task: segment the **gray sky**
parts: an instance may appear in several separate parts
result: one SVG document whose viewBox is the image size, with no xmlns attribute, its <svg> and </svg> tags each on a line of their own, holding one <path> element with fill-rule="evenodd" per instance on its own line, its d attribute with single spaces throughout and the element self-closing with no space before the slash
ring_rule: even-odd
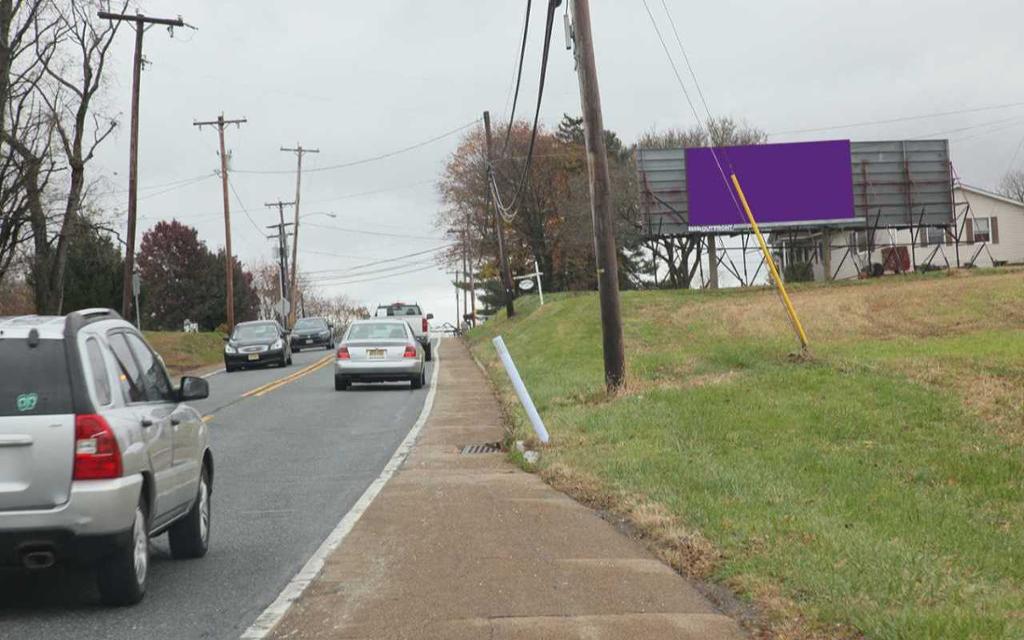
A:
<svg viewBox="0 0 1024 640">
<path fill-rule="evenodd" d="M 294 155 L 278 151 L 280 146 L 319 147 L 321 154 L 306 156 L 302 212 L 332 212 L 338 217 L 311 216 L 300 232 L 300 264 L 305 271 L 346 270 L 376 260 L 430 249 L 444 243 L 432 222 L 440 204 L 433 185 L 459 138 L 453 136 L 386 160 L 331 171 L 314 171 L 406 147 L 472 122 L 487 108 L 497 120 L 506 112 L 525 1 L 407 0 L 350 1 L 181 0 L 141 3 L 149 15 L 182 16 L 199 31 L 151 29 L 146 33 L 140 135 L 140 234 L 158 221 L 174 217 L 196 227 L 212 249 L 224 244 L 216 131 L 192 127 L 192 120 L 247 117 L 250 123 L 227 131 L 235 187 L 255 226 L 232 195 L 233 250 L 246 263 L 270 257 L 271 243 L 260 235 L 277 217 L 263 202 L 294 197 Z M 982 0 L 969 7 L 946 0 L 837 0 L 825 3 L 809 0 L 685 2 L 666 0 L 714 114 L 739 117 L 772 133 L 1024 102 L 1017 76 L 1024 49 L 1018 26 L 1024 21 L 1024 4 L 1016 0 Z M 630 144 L 647 128 L 690 127 L 695 123 L 640 0 L 592 0 L 593 28 L 606 127 Z M 1024 135 L 1024 105 L 888 124 L 772 137 L 773 141 L 845 138 L 856 140 L 914 138 L 948 132 L 956 168 L 966 182 L 991 189 L 1007 169 Z M 330 287 L 366 304 L 417 299 L 440 320 L 454 320 L 454 296 L 449 277 L 431 265 L 415 274 Z M 126 189 L 132 34 L 127 29 L 119 35 L 107 100 L 125 125 L 102 149 L 92 171 L 107 174 L 111 190 Z M 558 15 L 541 121 L 554 125 L 564 112 L 579 113 L 579 91 Z M 519 114 L 526 117 L 535 100 L 545 1 L 536 0 Z M 674 55 L 679 54 L 660 0 L 648 0 Z M 123 212 L 127 195 L 108 196 L 109 206 Z M 160 186 L 204 175 L 211 177 L 191 184 Z M 324 227 L 335 227 L 408 237 L 363 234 Z M 283 171 L 275 174 L 248 174 L 242 170 Z M 1023 151 L 1014 166 L 1024 166 Z"/>
</svg>

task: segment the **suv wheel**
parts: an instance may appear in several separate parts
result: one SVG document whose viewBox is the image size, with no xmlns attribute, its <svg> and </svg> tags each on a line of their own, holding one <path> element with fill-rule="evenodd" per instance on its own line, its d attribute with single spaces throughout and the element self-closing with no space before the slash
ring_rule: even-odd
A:
<svg viewBox="0 0 1024 640">
<path fill-rule="evenodd" d="M 145 595 L 149 561 L 148 512 L 144 499 L 141 499 L 136 509 L 129 542 L 110 556 L 104 559 L 99 566 L 97 576 L 97 584 L 102 602 L 109 605 L 121 606 L 137 604 Z"/>
<path fill-rule="evenodd" d="M 432 346 L 429 342 L 424 346 L 425 352 L 425 361 L 432 361 Z"/>
<path fill-rule="evenodd" d="M 172 556 L 177 559 L 201 558 L 207 553 L 209 541 L 212 505 L 212 495 L 207 468 L 204 464 L 200 477 L 196 500 L 187 515 L 173 525 L 168 532 L 168 537 Z"/>
<path fill-rule="evenodd" d="M 335 391 L 343 391 L 348 389 L 350 383 L 344 379 L 339 376 L 335 376 Z"/>
</svg>

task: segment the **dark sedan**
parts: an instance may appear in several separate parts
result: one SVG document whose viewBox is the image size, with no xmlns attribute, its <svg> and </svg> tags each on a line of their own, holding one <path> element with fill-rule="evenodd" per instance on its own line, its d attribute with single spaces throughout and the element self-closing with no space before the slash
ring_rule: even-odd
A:
<svg viewBox="0 0 1024 640">
<path fill-rule="evenodd" d="M 280 324 L 272 320 L 246 322 L 236 325 L 225 346 L 224 353 L 225 371 L 231 372 L 241 368 L 271 364 L 283 367 L 292 364 L 292 352 L 288 334 Z"/>
<path fill-rule="evenodd" d="M 334 339 L 332 326 L 326 319 L 318 317 L 308 317 L 297 320 L 292 332 L 292 338 L 291 343 L 293 351 L 297 352 L 303 349 L 312 348 L 321 348 L 333 351 L 334 345 Z"/>
</svg>

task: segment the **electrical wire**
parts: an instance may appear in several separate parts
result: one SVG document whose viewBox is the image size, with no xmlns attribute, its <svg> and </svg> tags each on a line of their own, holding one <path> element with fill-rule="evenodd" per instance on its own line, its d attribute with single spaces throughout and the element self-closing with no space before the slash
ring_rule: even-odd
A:
<svg viewBox="0 0 1024 640">
<path fill-rule="evenodd" d="M 388 273 L 415 266 L 418 267 L 426 267 L 436 263 L 432 259 L 405 262 L 376 269 L 343 274 L 319 276 L 311 278 L 307 278 L 307 281 L 314 282 L 318 284 L 328 284 L 336 281 Z"/>
<path fill-rule="evenodd" d="M 549 0 L 547 13 L 538 92 L 533 125 L 526 160 L 518 186 L 509 203 L 503 201 L 495 180 L 493 166 L 489 165 L 488 170 L 492 192 L 497 207 L 501 215 L 505 220 L 510 222 L 516 215 L 515 207 L 529 180 L 530 170 L 539 124 L 539 120 L 546 78 L 555 11 L 558 5 L 558 0 Z"/>
<path fill-rule="evenodd" d="M 470 122 L 429 139 L 389 152 L 361 159 L 339 164 L 308 169 L 303 173 L 315 173 L 336 170 L 374 162 L 393 157 L 428 145 L 454 135 L 478 124 L 480 120 L 475 119 Z M 245 174 L 269 175 L 278 174 L 293 174 L 296 170 L 255 170 L 235 169 L 232 173 Z"/>
<path fill-rule="evenodd" d="M 318 224 L 314 222 L 306 222 L 305 226 L 313 226 L 318 228 L 329 229 L 351 233 L 361 233 L 367 236 L 379 236 L 383 238 L 399 238 L 411 240 L 431 240 L 435 242 L 444 239 L 433 236 L 413 236 L 407 233 L 389 233 L 382 231 L 371 231 L 340 226 L 333 226 L 329 224 Z"/>
<path fill-rule="evenodd" d="M 332 273 L 340 271 L 349 271 L 391 262 L 399 261 L 424 255 L 436 253 L 456 245 L 456 243 L 449 243 L 435 248 L 394 257 L 382 259 L 350 267 L 346 270 L 331 269 L 315 271 L 306 271 L 305 274 L 311 274 Z"/>
<path fill-rule="evenodd" d="M 414 273 L 418 273 L 423 271 L 423 267 L 418 267 L 410 270 L 363 279 L 360 279 L 343 282 L 333 282 L 326 286 L 343 286 L 387 279 L 407 275 Z"/>
<path fill-rule="evenodd" d="M 503 156 L 508 148 L 516 111 L 520 89 L 529 29 L 529 21 L 532 4 L 532 0 L 527 0 L 524 20 L 523 33 L 519 55 L 518 66 L 515 83 L 515 87 L 511 110 L 508 116 L 508 121 L 502 154 Z"/>
<path fill-rule="evenodd" d="M 863 127 L 942 117 L 956 115 L 1006 109 L 1024 106 L 1024 101 L 1003 104 L 933 113 L 899 117 L 895 118 L 851 123 L 828 126 L 810 128 L 787 130 L 770 133 L 769 136 L 820 132 Z"/>
<path fill-rule="evenodd" d="M 261 238 L 266 239 L 267 235 L 266 234 L 253 219 L 248 209 L 242 201 L 233 183 L 230 179 L 230 173 L 229 175 L 228 184 L 238 204 L 253 227 L 260 236 Z"/>
</svg>

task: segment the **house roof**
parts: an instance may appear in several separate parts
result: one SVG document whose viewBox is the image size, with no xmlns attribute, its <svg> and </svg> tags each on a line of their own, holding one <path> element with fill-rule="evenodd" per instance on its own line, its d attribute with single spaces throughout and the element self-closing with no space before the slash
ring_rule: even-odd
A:
<svg viewBox="0 0 1024 640">
<path fill-rule="evenodd" d="M 1019 201 L 981 188 L 963 184 L 961 184 L 959 188 L 966 192 L 994 199 L 1004 203 L 1016 206 L 1020 208 L 1024 209 L 1024 202 Z"/>
</svg>

